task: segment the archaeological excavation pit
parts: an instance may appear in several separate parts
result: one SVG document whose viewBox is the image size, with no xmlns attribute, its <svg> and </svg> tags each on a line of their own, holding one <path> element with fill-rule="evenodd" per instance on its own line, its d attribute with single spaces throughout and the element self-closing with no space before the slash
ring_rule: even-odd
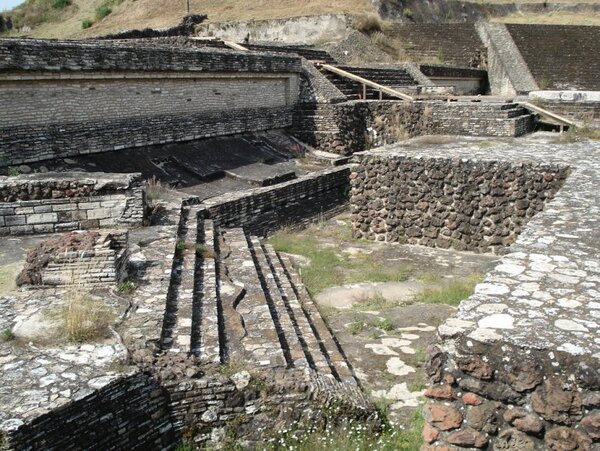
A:
<svg viewBox="0 0 600 451">
<path fill-rule="evenodd" d="M 232 48 L 227 42 L 165 36 L 79 41 L 0 39 L 0 98 L 6 107 L 0 115 L 0 333 L 0 449 L 175 449 L 182 446 L 263 449 L 298 444 L 289 432 L 310 440 L 316 432 L 359 428 L 394 449 L 595 449 L 600 439 L 599 367 L 600 263 L 598 259 L 598 142 L 571 133 L 587 108 L 574 101 L 562 103 L 563 117 L 514 96 L 540 87 L 525 66 L 535 60 L 519 25 L 449 26 L 431 39 L 456 32 L 488 49 L 488 69 L 466 67 L 463 53 L 449 55 L 457 66 L 406 63 L 368 67 L 338 60 L 322 49 L 258 44 Z M 533 132 L 537 128 L 563 129 L 571 125 L 569 134 Z M 18 289 L 13 282 L 26 259 L 28 264 Z M 485 95 L 487 90 L 508 89 L 503 98 Z M 510 51 L 524 54 L 512 68 Z M 412 27 L 397 26 L 392 32 L 400 36 Z M 506 53 L 496 46 L 510 38 Z"/>
</svg>

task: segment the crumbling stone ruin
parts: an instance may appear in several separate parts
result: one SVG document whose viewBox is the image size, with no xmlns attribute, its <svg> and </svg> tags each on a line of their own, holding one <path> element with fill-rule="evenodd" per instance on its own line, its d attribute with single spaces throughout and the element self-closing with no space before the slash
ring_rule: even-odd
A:
<svg viewBox="0 0 600 451">
<path fill-rule="evenodd" d="M 498 24 L 398 25 L 395 34 L 412 36 L 410 52 L 447 50 L 447 64 L 340 65 L 330 53 L 315 47 L 256 42 L 251 35 L 246 45 L 192 36 L 194 27 L 207 17 L 189 15 L 177 29 L 126 32 L 96 40 L 62 41 L 0 38 L 0 235 L 6 244 L 23 239 L 33 244 L 17 283 L 25 288 L 0 293 L 0 397 L 0 449 L 172 449 L 183 440 L 198 447 L 234 444 L 251 449 L 292 428 L 303 431 L 353 418 L 377 430 L 383 422 L 362 381 L 303 281 L 301 265 L 262 239 L 277 230 L 302 227 L 350 211 L 352 236 L 392 246 L 405 243 L 456 251 L 497 254 L 499 262 L 438 328 L 436 342 L 427 348 L 423 449 L 596 449 L 600 439 L 598 214 L 598 144 L 587 140 L 567 143 L 522 138 L 538 128 L 573 129 L 597 107 L 595 95 L 552 97 L 561 114 L 550 112 L 515 95 L 540 90 L 539 76 L 551 71 L 524 36 L 539 29 Z M 95 341 L 53 341 L 43 334 L 67 305 L 69 289 L 82 286 L 94 293 L 112 320 L 98 328 Z M 581 72 L 571 87 L 558 69 L 551 80 L 553 88 L 596 89 L 593 77 Z"/>
</svg>

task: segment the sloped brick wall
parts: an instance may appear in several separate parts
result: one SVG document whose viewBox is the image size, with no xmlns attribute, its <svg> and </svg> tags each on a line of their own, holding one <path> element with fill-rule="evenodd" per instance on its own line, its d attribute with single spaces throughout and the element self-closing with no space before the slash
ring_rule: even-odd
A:
<svg viewBox="0 0 600 451">
<path fill-rule="evenodd" d="M 515 43 L 519 49 L 540 89 L 563 89 L 600 90 L 600 37 L 600 27 L 594 26 L 533 25 L 525 24 L 507 24 L 508 29 Z"/>
</svg>

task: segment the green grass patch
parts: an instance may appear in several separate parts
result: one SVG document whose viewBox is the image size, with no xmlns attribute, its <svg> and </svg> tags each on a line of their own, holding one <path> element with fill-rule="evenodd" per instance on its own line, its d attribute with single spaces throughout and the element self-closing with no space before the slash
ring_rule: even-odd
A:
<svg viewBox="0 0 600 451">
<path fill-rule="evenodd" d="M 404 304 L 400 301 L 387 299 L 380 294 L 382 293 L 376 293 L 375 295 L 365 298 L 360 298 L 355 300 L 353 304 L 352 309 L 356 311 L 376 311 L 385 310 L 391 308 L 396 307 Z"/>
<path fill-rule="evenodd" d="M 351 335 L 357 335 L 362 332 L 366 329 L 368 325 L 364 317 L 363 316 L 355 315 L 353 318 L 352 322 L 347 326 L 348 330 Z"/>
<path fill-rule="evenodd" d="M 462 301 L 466 299 L 473 294 L 476 284 L 480 282 L 483 278 L 479 275 L 471 275 L 466 279 L 447 282 L 438 287 L 427 289 L 415 298 L 415 302 L 438 304 L 458 305 Z"/>
<path fill-rule="evenodd" d="M 559 142 L 564 143 L 572 143 L 584 141 L 589 140 L 600 140 L 600 129 L 585 126 L 579 127 L 571 126 L 566 132 L 562 133 L 558 139 Z"/>
<path fill-rule="evenodd" d="M 96 12 L 95 12 L 97 21 L 98 20 L 102 20 L 103 19 L 112 13 L 112 10 L 108 5 L 104 4 L 96 8 Z"/>
<path fill-rule="evenodd" d="M 392 322 L 387 318 L 382 318 L 384 319 L 378 319 L 372 323 L 373 326 L 377 328 L 386 332 L 391 332 L 394 328 L 394 326 Z"/>
<path fill-rule="evenodd" d="M 86 29 L 91 28 L 94 22 L 92 20 L 88 19 L 84 19 L 81 24 L 82 28 L 82 29 Z"/>
<path fill-rule="evenodd" d="M 301 268 L 302 279 L 309 292 L 314 295 L 327 288 L 351 283 L 368 282 L 395 282 L 404 281 L 409 278 L 409 271 L 406 266 L 378 260 L 373 255 L 359 254 L 352 257 L 341 252 L 338 246 L 326 247 L 317 237 L 326 236 L 335 236 L 343 242 L 347 242 L 343 236 L 336 235 L 328 229 L 322 236 L 314 229 L 309 229 L 308 233 L 295 233 L 285 230 L 279 232 L 269 239 L 276 251 L 304 256 L 310 260 L 309 264 Z"/>
<path fill-rule="evenodd" d="M 5 342 L 13 341 L 16 338 L 14 334 L 11 329 L 4 329 L 0 335 L 0 341 Z"/>
<path fill-rule="evenodd" d="M 66 8 L 66 7 L 71 5 L 71 0 L 54 0 L 52 6 L 54 9 L 58 9 L 58 10 Z"/>
</svg>

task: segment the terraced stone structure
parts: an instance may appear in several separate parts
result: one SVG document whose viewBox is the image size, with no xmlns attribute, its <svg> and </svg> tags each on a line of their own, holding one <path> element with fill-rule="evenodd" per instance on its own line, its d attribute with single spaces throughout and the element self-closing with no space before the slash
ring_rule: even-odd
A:
<svg viewBox="0 0 600 451">
<path fill-rule="evenodd" d="M 4 178 L 0 187 L 0 235 L 13 235 L 128 225 L 132 252 L 130 266 L 139 285 L 132 299 L 112 290 L 102 290 L 102 303 L 118 321 L 106 329 L 97 343 L 31 345 L 32 323 L 49 329 L 47 311 L 66 308 L 66 293 L 55 287 L 0 295 L 0 331 L 17 331 L 19 341 L 0 340 L 0 446 L 16 449 L 170 449 L 183 439 L 203 447 L 234 441 L 246 448 L 293 426 L 300 430 L 332 420 L 331 408 L 342 408 L 335 415 L 379 424 L 379 418 L 288 256 L 263 243 L 259 238 L 284 225 L 300 225 L 347 208 L 350 191 L 357 236 L 384 241 L 400 241 L 478 251 L 506 252 L 501 263 L 440 329 L 440 342 L 429 351 L 430 397 L 434 401 L 425 408 L 425 438 L 430 445 L 519 449 L 574 444 L 585 450 L 597 444 L 600 386 L 598 378 L 598 217 L 596 144 L 481 147 L 458 144 L 413 150 L 402 148 L 363 154 L 351 166 L 343 156 L 426 133 L 512 137 L 532 131 L 533 116 L 513 102 L 350 100 L 357 88 L 326 77 L 312 62 L 333 62 L 323 52 L 290 47 L 247 52 L 210 48 L 189 40 L 169 37 L 131 42 L 0 40 L 0 134 L 0 170 L 9 172 L 56 159 L 76 165 L 89 153 L 140 151 L 147 146 L 265 130 L 289 133 L 285 144 L 338 166 L 306 174 L 288 169 L 265 177 L 265 168 L 286 159 L 268 139 L 256 142 L 253 135 L 233 137 L 229 145 L 239 153 L 252 146 L 269 148 L 252 177 L 240 178 L 238 168 L 207 165 L 188 179 L 208 179 L 221 173 L 255 188 L 228 193 L 227 183 L 205 196 L 168 192 L 160 222 L 150 230 L 139 227 L 146 205 L 139 174 L 35 174 Z M 162 156 L 162 148 L 153 148 L 143 166 L 176 179 L 177 172 L 194 172 L 179 156 L 202 151 L 192 145 Z M 408 65 L 390 70 L 345 67 L 395 87 L 431 86 Z M 467 41 L 479 44 L 470 25 Z M 334 154 L 313 152 L 304 143 Z"/>
<path fill-rule="evenodd" d="M 458 145 L 449 145 L 420 150 L 390 148 L 381 155 L 365 153 L 353 173 L 353 207 L 356 233 L 366 237 L 393 240 L 403 235 L 428 245 L 440 244 L 439 240 L 459 240 L 459 248 L 476 249 L 488 249 L 492 240 L 501 247 L 510 244 L 498 266 L 476 287 L 474 295 L 462 302 L 457 312 L 439 328 L 439 343 L 428 350 L 427 369 L 431 384 L 425 394 L 431 399 L 424 409 L 426 449 L 437 449 L 441 446 L 493 449 L 594 449 L 600 437 L 598 424 L 600 387 L 598 331 L 600 327 L 598 235 L 597 223 L 598 201 L 596 186 L 600 172 L 595 156 L 600 148 L 596 143 L 565 145 L 529 144 L 526 150 L 517 144 L 501 145 L 488 149 Z M 498 209 L 497 205 L 530 221 L 517 226 Z M 493 219 L 492 228 L 480 235 L 476 227 L 488 212 Z M 404 209 L 408 203 L 411 207 L 400 218 L 393 217 L 396 208 Z M 440 193 L 435 200 L 426 198 L 428 191 Z M 390 205 L 397 191 L 401 205 Z M 465 184 L 454 187 L 451 181 L 463 179 Z M 503 230 L 510 233 L 501 233 L 495 241 L 494 232 Z M 474 203 L 464 196 L 476 196 Z M 486 177 L 486 168 L 494 169 Z"/>
</svg>

